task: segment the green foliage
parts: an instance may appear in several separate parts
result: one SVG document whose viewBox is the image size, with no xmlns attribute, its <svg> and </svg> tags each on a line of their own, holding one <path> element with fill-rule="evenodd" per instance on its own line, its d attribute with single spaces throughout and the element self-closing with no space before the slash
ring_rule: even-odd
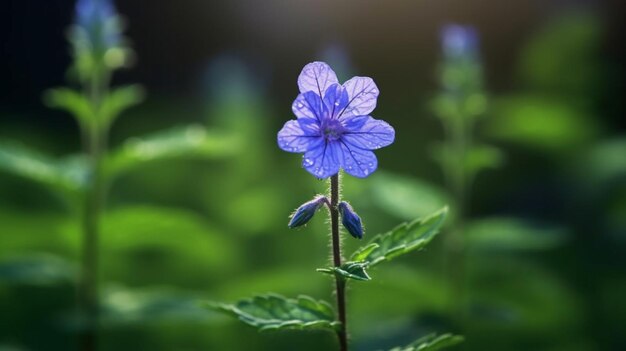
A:
<svg viewBox="0 0 626 351">
<path fill-rule="evenodd" d="M 476 220 L 468 223 L 465 235 L 465 239 L 469 249 L 477 251 L 508 251 L 543 250 L 555 248 L 563 244 L 566 239 L 566 232 L 561 228 L 544 224 L 533 223 L 516 218 L 504 217 L 495 217 Z"/>
<path fill-rule="evenodd" d="M 130 139 L 120 148 L 112 152 L 106 163 L 106 168 L 110 175 L 118 175 L 138 167 L 146 163 L 179 158 L 195 157 L 204 158 L 219 158 L 231 155 L 239 149 L 239 143 L 237 138 L 217 131 L 209 131 L 201 125 L 189 125 L 191 126 L 178 127 L 143 137 Z"/>
<path fill-rule="evenodd" d="M 75 157 L 57 160 L 32 150 L 20 145 L 4 143 L 0 145 L 0 169 L 18 176 L 35 181 L 47 186 L 52 190 L 63 190 L 72 192 L 80 190 L 84 187 L 86 180 L 86 170 L 84 159 L 80 157 Z"/>
<path fill-rule="evenodd" d="M 503 160 L 503 154 L 498 148 L 488 145 L 473 145 L 465 149 L 463 153 L 459 153 L 455 146 L 449 143 L 436 144 L 433 151 L 434 157 L 441 164 L 444 169 L 462 171 L 467 180 L 471 180 L 481 171 L 487 169 L 496 168 L 502 164 Z M 457 166 L 462 164 L 462 168 Z"/>
<path fill-rule="evenodd" d="M 144 90 L 139 84 L 133 84 L 112 89 L 104 98 L 97 117 L 100 118 L 102 125 L 109 126 L 118 117 L 120 113 L 142 102 L 146 96 Z"/>
<path fill-rule="evenodd" d="M 278 295 L 272 294 L 256 296 L 251 299 L 242 300 L 235 304 L 211 303 L 207 307 L 232 315 L 248 325 L 255 327 L 262 331 L 289 329 L 327 329 L 334 330 L 339 326 L 339 322 L 335 321 L 334 313 L 330 305 L 323 301 L 318 301 L 306 296 L 300 296 L 296 299 L 288 299 Z"/>
<path fill-rule="evenodd" d="M 44 98 L 46 105 L 50 107 L 64 110 L 71 114 L 80 124 L 86 127 L 96 123 L 102 128 L 108 128 L 117 117 L 125 110 L 140 103 L 144 100 L 145 94 L 143 88 L 139 85 L 135 84 L 112 89 L 109 93 L 104 96 L 101 106 L 96 108 L 85 94 L 70 88 L 59 88 L 51 89 L 45 93 Z"/>
<path fill-rule="evenodd" d="M 115 281 L 131 281 L 137 284 L 172 284 L 183 287 L 194 288 L 204 288 L 220 277 L 227 275 L 238 266 L 239 248 L 202 216 L 186 210 L 153 206 L 125 206 L 107 211 L 102 217 L 102 238 L 99 246 L 103 278 Z M 80 228 L 70 219 L 62 230 L 66 245 L 72 246 L 72 251 L 78 255 L 81 245 L 79 238 Z M 170 272 L 169 280 L 165 281 L 161 272 L 166 269 Z"/>
<path fill-rule="evenodd" d="M 431 215 L 421 219 L 417 219 L 409 223 L 403 223 L 387 233 L 380 234 L 373 238 L 370 243 L 354 253 L 351 258 L 354 261 L 361 261 L 366 263 L 369 268 L 382 262 L 391 260 L 396 257 L 415 250 L 421 249 L 427 245 L 438 233 L 448 212 L 446 207 Z"/>
<path fill-rule="evenodd" d="M 536 91 L 545 92 L 557 92 L 561 95 L 566 94 L 584 95 L 593 92 L 598 83 L 602 68 L 598 54 L 601 49 L 602 36 L 605 29 L 597 16 L 590 13 L 567 13 L 550 22 L 535 32 L 522 51 L 519 67 L 519 75 L 526 85 Z"/>
<path fill-rule="evenodd" d="M 461 343 L 464 339 L 462 336 L 450 334 L 443 334 L 438 336 L 433 333 L 421 338 L 414 342 L 406 346 L 402 347 L 397 347 L 390 350 L 391 351 L 435 351 L 454 346 Z"/>
<path fill-rule="evenodd" d="M 404 176 L 388 172 L 379 169 L 371 178 L 370 182 L 371 196 L 374 204 L 382 210 L 391 215 L 407 220 L 411 220 L 417 217 L 425 216 L 440 209 L 450 202 L 446 192 L 434 185 L 412 177 Z"/>
<path fill-rule="evenodd" d="M 93 107 L 88 98 L 82 93 L 70 88 L 55 88 L 47 91 L 44 95 L 44 101 L 48 107 L 64 110 L 72 115 L 81 125 L 86 126 L 91 124 L 95 117 L 95 112 Z"/>
<path fill-rule="evenodd" d="M 169 289 L 152 288 L 148 289 L 130 289 L 119 286 L 114 286 L 106 289 L 102 297 L 101 308 L 101 323 L 107 327 L 131 324 L 142 325 L 153 323 L 190 320 L 195 321 L 203 321 L 215 317 L 207 314 L 205 309 L 197 303 L 197 297 L 192 294 L 180 292 Z"/>
<path fill-rule="evenodd" d="M 486 132 L 492 137 L 500 140 L 510 142 L 535 149 L 539 151 L 560 152 L 570 151 L 574 147 L 582 146 L 594 139 L 599 132 L 595 117 L 590 115 L 569 100 L 553 99 L 538 95 L 516 95 L 518 96 L 501 97 L 494 102 L 494 113 L 498 115 L 498 119 L 493 119 L 486 128 Z"/>
<path fill-rule="evenodd" d="M 351 279 L 363 281 L 367 281 L 371 279 L 365 270 L 367 263 L 363 262 L 347 262 L 339 267 L 335 267 L 323 268 L 317 269 L 318 272 L 334 275 L 341 277 L 344 279 Z"/>
<path fill-rule="evenodd" d="M 50 255 L 31 255 L 27 256 L 16 256 L 4 259 L 0 263 L 0 284 L 22 284 L 45 285 L 62 282 L 73 282 L 76 274 L 74 267 L 68 262 L 58 257 Z"/>
</svg>

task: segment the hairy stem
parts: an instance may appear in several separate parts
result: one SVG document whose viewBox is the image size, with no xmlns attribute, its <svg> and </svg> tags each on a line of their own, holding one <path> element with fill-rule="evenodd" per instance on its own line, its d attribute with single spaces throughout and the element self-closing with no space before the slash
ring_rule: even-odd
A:
<svg viewBox="0 0 626 351">
<path fill-rule="evenodd" d="M 340 267 L 342 262 L 341 255 L 341 246 L 339 232 L 339 213 L 338 209 L 339 195 L 339 175 L 337 174 L 330 178 L 330 203 L 331 225 L 332 244 L 333 262 L 335 267 Z M 346 327 L 346 316 L 345 293 L 346 282 L 344 278 L 337 275 L 335 276 L 336 284 L 336 297 L 337 301 L 338 317 L 341 324 L 337 333 L 338 335 L 341 351 L 347 351 L 348 347 Z"/>
</svg>

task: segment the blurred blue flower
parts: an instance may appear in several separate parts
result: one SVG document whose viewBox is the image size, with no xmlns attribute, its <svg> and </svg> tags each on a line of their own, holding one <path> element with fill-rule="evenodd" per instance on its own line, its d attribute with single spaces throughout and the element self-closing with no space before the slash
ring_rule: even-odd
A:
<svg viewBox="0 0 626 351">
<path fill-rule="evenodd" d="M 388 123 L 372 118 L 369 114 L 374 110 L 379 92 L 373 80 L 368 77 L 354 77 L 343 84 L 339 84 L 336 74 L 325 62 L 312 62 L 304 67 L 298 79 L 300 93 L 291 107 L 298 120 L 288 120 L 278 134 L 278 146 L 287 152 L 303 153 L 303 167 L 317 178 L 326 178 L 336 174 L 343 168 L 348 174 L 361 178 L 366 177 L 376 170 L 378 162 L 373 150 L 389 145 L 394 141 L 395 131 Z"/>
<path fill-rule="evenodd" d="M 360 239 L 363 237 L 363 228 L 361 220 L 358 215 L 347 202 L 341 201 L 338 206 L 339 211 L 342 217 L 342 223 L 343 225 L 353 237 Z"/>
<path fill-rule="evenodd" d="M 476 30 L 472 27 L 453 24 L 444 26 L 441 32 L 441 38 L 444 54 L 446 57 L 451 59 L 475 56 L 478 50 L 478 36 Z"/>
<path fill-rule="evenodd" d="M 288 225 L 289 228 L 293 228 L 298 227 L 304 225 L 310 221 L 313 217 L 319 208 L 325 204 L 328 201 L 326 197 L 322 196 L 317 196 L 312 200 L 303 204 L 292 214 L 291 219 Z"/>
<path fill-rule="evenodd" d="M 115 22 L 117 18 L 117 13 L 112 0 L 78 0 L 76 4 L 76 24 L 84 29 L 88 35 L 89 40 L 94 47 L 103 48 L 108 48 L 116 46 L 121 42 L 121 35 L 118 24 Z"/>
</svg>

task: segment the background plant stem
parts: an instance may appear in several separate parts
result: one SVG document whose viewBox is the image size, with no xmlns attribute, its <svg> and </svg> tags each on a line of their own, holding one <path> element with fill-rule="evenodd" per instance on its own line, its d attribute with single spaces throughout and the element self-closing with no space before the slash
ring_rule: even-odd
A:
<svg viewBox="0 0 626 351">
<path fill-rule="evenodd" d="M 94 111 L 94 118 L 91 124 L 85 126 L 86 130 L 83 134 L 85 138 L 85 151 L 88 156 L 89 172 L 89 178 L 84 198 L 83 219 L 83 234 L 81 274 L 78 295 L 80 312 L 85 320 L 86 324 L 80 339 L 82 351 L 89 351 L 96 350 L 97 340 L 99 299 L 98 288 L 98 275 L 100 218 L 105 194 L 105 182 L 103 178 L 102 161 L 106 149 L 107 127 L 101 124 L 98 113 L 102 98 L 106 91 L 107 81 L 106 74 L 95 75 L 86 86 L 85 90 Z"/>
<path fill-rule="evenodd" d="M 453 220 L 445 242 L 445 268 L 448 279 L 450 312 L 453 319 L 462 330 L 466 311 L 466 256 L 464 238 L 464 230 L 468 196 L 468 179 L 465 168 L 467 151 L 471 145 L 471 122 L 464 118 L 452 121 L 446 129 L 447 133 L 447 142 L 451 147 L 455 162 L 450 162 L 444 169 L 449 189 L 451 190 L 456 210 L 456 215 Z"/>
<path fill-rule="evenodd" d="M 341 246 L 339 232 L 339 214 L 338 210 L 339 194 L 339 175 L 337 174 L 330 178 L 330 199 L 331 204 L 330 208 L 333 261 L 335 267 L 340 267 L 342 262 L 341 255 Z M 335 277 L 336 283 L 336 292 L 338 315 L 339 320 L 341 324 L 339 331 L 337 332 L 341 351 L 347 351 L 348 349 L 346 322 L 345 289 L 346 280 L 336 275 Z"/>
</svg>

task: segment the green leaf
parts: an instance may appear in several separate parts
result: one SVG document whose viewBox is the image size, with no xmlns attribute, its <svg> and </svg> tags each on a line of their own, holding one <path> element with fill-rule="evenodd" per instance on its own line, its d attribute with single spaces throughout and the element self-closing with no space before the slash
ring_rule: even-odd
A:
<svg viewBox="0 0 626 351">
<path fill-rule="evenodd" d="M 369 254 L 374 250 L 379 247 L 379 245 L 375 243 L 370 243 L 358 249 L 351 257 L 353 261 L 360 262 L 364 261 Z"/>
<path fill-rule="evenodd" d="M 136 85 L 130 85 L 117 88 L 112 91 L 104 98 L 100 111 L 101 118 L 108 124 L 112 123 L 120 113 L 129 108 L 142 102 L 146 96 L 144 90 L 140 85 L 134 84 Z"/>
<path fill-rule="evenodd" d="M 249 325 L 255 327 L 262 331 L 286 329 L 330 329 L 334 330 L 339 326 L 339 322 L 335 321 L 334 313 L 330 305 L 323 301 L 318 301 L 306 296 L 300 296 L 296 299 L 288 299 L 278 295 L 272 294 L 267 294 L 240 301 L 235 304 L 210 303 L 208 307 L 231 315 Z"/>
<path fill-rule="evenodd" d="M 316 271 L 320 272 L 333 275 L 337 275 L 346 279 L 351 279 L 365 281 L 371 280 L 365 269 L 367 266 L 367 262 L 347 262 L 342 265 L 343 266 L 337 267 L 321 268 Z"/>
<path fill-rule="evenodd" d="M 380 234 L 373 238 L 367 246 L 367 250 L 361 249 L 353 254 L 352 260 L 359 258 L 366 262 L 368 266 L 373 266 L 381 262 L 386 261 L 411 251 L 421 249 L 431 241 L 438 232 L 443 223 L 448 211 L 446 207 L 428 217 L 415 220 L 409 223 L 403 223 L 392 230 L 384 234 Z M 379 246 L 371 248 L 372 243 Z"/>
<path fill-rule="evenodd" d="M 54 190 L 64 190 L 75 191 L 83 188 L 85 184 L 86 180 L 87 167 L 84 159 L 80 156 L 57 160 L 22 146 L 15 144 L 0 144 L 0 169 L 18 176 L 44 184 Z"/>
<path fill-rule="evenodd" d="M 107 170 L 110 174 L 115 175 L 131 170 L 148 162 L 152 162 L 171 159 L 192 157 L 197 158 L 217 158 L 231 155 L 239 149 L 239 141 L 233 136 L 214 131 L 209 131 L 201 125 L 190 125 L 156 133 L 142 138 L 131 138 L 120 148 L 112 153 L 107 161 Z"/>
<path fill-rule="evenodd" d="M 447 333 L 439 336 L 433 333 L 421 338 L 414 342 L 404 347 L 397 347 L 390 350 L 391 351 L 435 351 L 459 344 L 464 341 L 464 337 Z"/>
<path fill-rule="evenodd" d="M 85 95 L 75 90 L 67 88 L 55 88 L 47 91 L 44 95 L 44 102 L 49 107 L 65 110 L 75 117 L 78 122 L 86 125 L 90 123 L 94 120 L 95 113 L 89 101 Z"/>
</svg>

